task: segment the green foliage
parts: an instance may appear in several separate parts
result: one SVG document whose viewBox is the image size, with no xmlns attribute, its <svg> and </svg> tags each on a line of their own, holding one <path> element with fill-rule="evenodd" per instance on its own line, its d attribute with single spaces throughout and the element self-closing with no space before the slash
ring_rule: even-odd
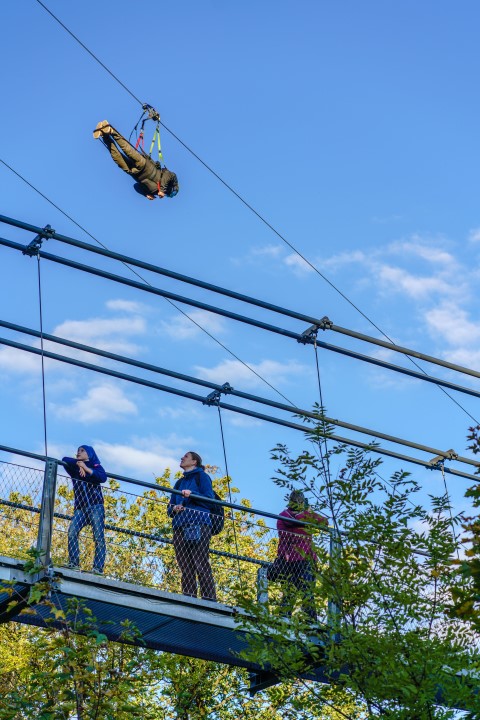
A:
<svg viewBox="0 0 480 720">
<path fill-rule="evenodd" d="M 463 525 L 464 533 L 462 543 L 464 550 L 464 558 L 455 562 L 457 569 L 457 581 L 452 587 L 453 607 L 451 612 L 452 616 L 456 617 L 470 624 L 476 631 L 480 633 L 480 520 L 478 515 L 466 518 Z M 470 442 L 469 448 L 475 454 L 480 453 L 480 426 L 470 427 L 467 438 Z M 466 496 L 472 499 L 473 508 L 480 508 L 480 486 L 476 484 L 467 490 Z M 475 473 L 480 474 L 478 467 Z"/>
<path fill-rule="evenodd" d="M 136 720 L 202 720 L 206 718 L 226 720 L 282 720 L 290 718 L 310 718 L 314 720 L 338 720 L 342 717 L 328 706 L 317 707 L 312 701 L 308 685 L 295 682 L 283 683 L 251 698 L 247 696 L 248 674 L 242 669 L 108 641 L 98 630 L 95 618 L 83 602 L 71 601 L 65 611 L 57 608 L 51 600 L 49 583 L 36 583 L 28 600 L 49 610 L 51 619 L 61 623 L 61 629 L 54 629 L 49 621 L 47 630 L 10 623 L 0 626 L 0 720 L 71 720 L 74 716 L 81 720 Z M 107 523 L 126 531 L 123 535 L 107 530 L 108 555 L 107 570 L 109 575 L 147 585 L 159 585 L 164 589 L 179 592 L 179 575 L 171 545 L 153 541 L 148 535 L 169 536 L 171 525 L 166 513 L 167 497 L 160 491 L 149 489 L 141 497 L 130 499 L 118 492 L 106 493 Z M 252 565 L 237 588 L 237 568 L 227 553 L 238 553 L 249 558 L 274 559 L 275 545 L 265 524 L 251 516 L 249 500 L 239 500 L 244 509 L 233 512 L 235 525 L 227 514 L 224 532 L 214 538 L 211 548 L 226 554 L 215 557 L 215 576 L 222 594 L 232 602 L 236 592 L 254 601 L 257 565 Z M 66 562 L 66 537 L 69 519 L 56 517 L 53 546 L 55 563 Z M 55 512 L 68 516 L 73 511 L 73 495 L 66 485 L 59 484 Z M 82 536 L 83 562 L 88 563 L 93 549 L 89 533 Z M 125 622 L 124 639 L 131 642 L 141 640 L 135 627 Z M 33 575 L 39 570 L 38 553 L 27 552 L 28 569 Z M 228 478 L 217 478 L 214 483 L 219 494 L 227 498 Z M 23 527 L 15 518 L 17 536 L 34 541 L 27 524 Z M 167 473 L 156 481 L 160 485 L 169 486 L 171 477 Z M 109 480 L 109 487 L 116 492 L 119 484 Z M 12 585 L 12 602 L 18 602 Z M 30 605 L 23 612 L 36 613 Z M 5 527 L 4 537 L 9 538 L 9 528 Z M 346 697 L 344 702 L 352 704 L 352 698 Z"/>
<path fill-rule="evenodd" d="M 454 717 L 454 710 L 447 709 L 459 703 L 475 713 L 480 713 L 480 698 L 473 693 L 468 677 L 478 666 L 477 639 L 469 628 L 449 616 L 455 572 L 452 559 L 457 548 L 452 529 L 461 523 L 461 517 L 451 517 L 447 497 L 431 497 L 429 509 L 422 507 L 416 497 L 420 489 L 415 479 L 405 472 L 396 472 L 387 481 L 380 476 L 381 460 L 371 457 L 368 452 L 337 446 L 325 450 L 322 428 L 318 425 L 306 431 L 310 449 L 293 458 L 285 446 L 278 445 L 272 456 L 280 463 L 275 480 L 280 486 L 300 489 L 309 494 L 315 510 L 330 516 L 332 544 L 317 542 L 318 563 L 315 574 L 315 596 L 319 622 L 313 624 L 294 603 L 290 608 L 291 618 L 282 616 L 284 609 L 270 599 L 268 604 L 261 606 L 249 600 L 239 602 L 246 612 L 241 623 L 249 632 L 250 644 L 245 656 L 272 670 L 285 680 L 307 673 L 317 667 L 323 668 L 335 701 L 338 692 L 339 703 L 346 691 L 367 708 L 368 717 L 380 716 L 397 720 Z M 321 704 L 326 690 L 316 684 L 310 691 Z M 358 706 L 343 716 L 354 719 Z M 331 477 L 333 464 L 339 467 L 335 477 Z M 437 706 L 440 698 L 446 707 Z"/>
</svg>

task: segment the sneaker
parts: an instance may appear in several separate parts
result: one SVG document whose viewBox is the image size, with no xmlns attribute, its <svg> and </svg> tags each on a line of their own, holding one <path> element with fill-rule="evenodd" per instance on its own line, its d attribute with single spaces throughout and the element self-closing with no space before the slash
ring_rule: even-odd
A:
<svg viewBox="0 0 480 720">
<path fill-rule="evenodd" d="M 77 571 L 81 571 L 81 569 L 79 565 L 76 565 L 72 563 L 68 563 L 66 567 L 71 570 Z"/>
<path fill-rule="evenodd" d="M 104 574 L 103 570 L 101 570 L 97 568 L 94 567 L 92 570 L 92 574 L 98 575 L 102 575 Z"/>
<path fill-rule="evenodd" d="M 110 133 L 112 129 L 108 122 L 109 121 L 103 120 L 105 121 L 100 121 L 97 125 L 93 133 L 94 140 L 95 139 L 99 139 L 103 132 L 104 133 Z"/>
</svg>

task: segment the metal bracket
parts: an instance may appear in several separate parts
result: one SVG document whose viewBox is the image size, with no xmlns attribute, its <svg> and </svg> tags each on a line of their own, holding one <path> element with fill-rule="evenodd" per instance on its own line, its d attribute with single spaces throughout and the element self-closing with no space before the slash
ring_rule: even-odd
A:
<svg viewBox="0 0 480 720">
<path fill-rule="evenodd" d="M 54 569 L 53 565 L 49 565 L 46 569 L 45 577 L 50 584 L 51 591 L 58 591 L 60 588 L 59 578 Z"/>
<path fill-rule="evenodd" d="M 22 252 L 22 254 L 27 255 L 31 257 L 38 256 L 40 250 L 44 239 L 48 239 L 52 237 L 55 231 L 50 225 L 46 225 L 43 229 L 26 247 Z"/>
<path fill-rule="evenodd" d="M 224 383 L 220 389 L 212 391 L 202 402 L 202 404 L 207 405 L 218 405 L 220 401 L 222 393 L 228 394 L 232 392 L 234 388 L 228 383 Z"/>
<path fill-rule="evenodd" d="M 160 119 L 160 114 L 150 105 L 146 103 L 142 105 L 144 112 L 148 112 L 148 117 L 153 120 L 159 123 Z"/>
<path fill-rule="evenodd" d="M 332 321 L 327 317 L 329 316 L 324 316 L 320 321 L 319 325 L 318 323 L 318 328 L 324 330 L 329 330 L 333 328 L 333 321 Z"/>
<path fill-rule="evenodd" d="M 319 322 L 312 325 L 306 330 L 305 330 L 297 340 L 297 342 L 304 344 L 315 344 L 316 338 L 317 340 L 318 330 L 328 330 L 333 328 L 333 322 L 325 315 Z"/>
<path fill-rule="evenodd" d="M 319 329 L 319 325 L 314 324 L 302 333 L 298 339 L 297 337 L 297 342 L 303 344 L 314 344 L 317 338 L 318 331 Z"/>
<path fill-rule="evenodd" d="M 434 457 L 428 462 L 428 466 L 432 469 L 438 468 L 444 465 L 445 460 L 454 460 L 458 459 L 458 454 L 453 449 L 449 449 L 443 453 Z"/>
</svg>

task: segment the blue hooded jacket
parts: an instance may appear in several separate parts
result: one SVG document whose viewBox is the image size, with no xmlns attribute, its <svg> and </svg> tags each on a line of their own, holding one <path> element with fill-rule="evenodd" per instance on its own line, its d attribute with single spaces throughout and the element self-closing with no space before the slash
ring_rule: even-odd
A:
<svg viewBox="0 0 480 720">
<path fill-rule="evenodd" d="M 85 449 L 89 459 L 85 464 L 88 468 L 93 470 L 92 475 L 86 475 L 84 479 L 80 476 L 79 469 L 76 458 L 66 457 L 62 457 L 62 462 L 65 463 L 66 469 L 72 480 L 74 495 L 74 510 L 83 509 L 98 505 L 104 505 L 103 496 L 100 484 L 107 480 L 107 476 L 92 446 L 83 444 L 79 446 Z"/>
<path fill-rule="evenodd" d="M 203 467 L 196 467 L 191 470 L 184 472 L 183 477 L 178 480 L 173 489 L 180 491 L 186 489 L 190 490 L 193 494 L 205 496 L 205 500 L 194 500 L 192 497 L 186 498 L 180 494 L 172 493 L 167 509 L 167 513 L 172 519 L 172 527 L 177 528 L 193 524 L 202 524 L 211 525 L 211 520 L 210 516 L 211 508 L 211 504 L 207 502 L 207 498 L 214 499 L 214 495 L 211 478 L 205 471 Z M 185 511 L 175 514 L 173 512 L 173 505 L 181 505 L 185 506 Z"/>
</svg>

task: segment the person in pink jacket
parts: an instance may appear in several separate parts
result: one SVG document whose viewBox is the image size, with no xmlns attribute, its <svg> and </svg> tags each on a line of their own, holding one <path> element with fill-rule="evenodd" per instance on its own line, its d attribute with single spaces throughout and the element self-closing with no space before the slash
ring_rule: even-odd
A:
<svg viewBox="0 0 480 720">
<path fill-rule="evenodd" d="M 285 609 L 285 614 L 290 616 L 297 595 L 300 595 L 304 612 L 312 619 L 316 619 L 316 611 L 313 594 L 314 572 L 317 560 L 312 538 L 313 527 L 303 526 L 291 521 L 300 520 L 314 524 L 322 524 L 329 525 L 327 519 L 308 508 L 308 503 L 303 493 L 299 490 L 293 490 L 289 497 L 287 508 L 281 512 L 277 524 L 279 539 L 276 559 L 272 565 L 268 568 L 267 577 L 269 581 L 279 580 L 283 586 L 283 595 L 281 604 Z"/>
</svg>

